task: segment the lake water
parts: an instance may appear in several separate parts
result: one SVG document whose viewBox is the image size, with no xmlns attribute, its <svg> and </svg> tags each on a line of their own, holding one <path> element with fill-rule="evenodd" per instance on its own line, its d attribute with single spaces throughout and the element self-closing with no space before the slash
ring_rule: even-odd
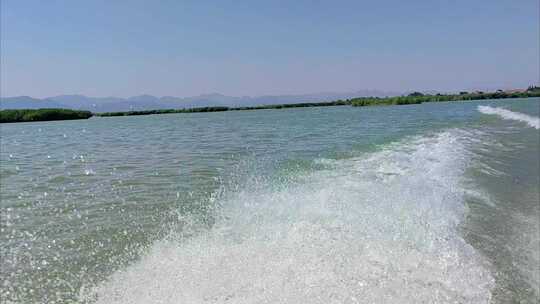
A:
<svg viewBox="0 0 540 304">
<path fill-rule="evenodd" d="M 540 219 L 539 98 L 357 108 L 345 106 L 333 107 L 100 118 L 86 120 L 8 124 L 1 125 L 1 299 L 9 303 L 537 303 L 540 295 Z"/>
</svg>

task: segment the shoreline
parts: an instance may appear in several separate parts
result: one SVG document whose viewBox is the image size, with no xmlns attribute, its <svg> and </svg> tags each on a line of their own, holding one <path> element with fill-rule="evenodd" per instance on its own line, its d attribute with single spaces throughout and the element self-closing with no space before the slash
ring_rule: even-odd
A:
<svg viewBox="0 0 540 304">
<path fill-rule="evenodd" d="M 87 119 L 93 116 L 100 117 L 135 116 L 143 115 L 214 112 L 243 111 L 313 107 L 344 106 L 362 107 L 367 106 L 383 106 L 419 104 L 431 102 L 468 101 L 499 99 L 532 98 L 540 96 L 540 89 L 535 88 L 534 90 L 515 93 L 497 92 L 485 93 L 481 92 L 473 93 L 447 94 L 425 95 L 416 91 L 406 96 L 386 97 L 363 97 L 325 102 L 313 102 L 269 105 L 238 107 L 215 106 L 175 109 L 164 109 L 94 113 L 87 111 L 83 111 L 67 109 L 8 109 L 0 111 L 0 123 L 32 122 L 41 121 L 71 120 L 80 119 Z"/>
</svg>

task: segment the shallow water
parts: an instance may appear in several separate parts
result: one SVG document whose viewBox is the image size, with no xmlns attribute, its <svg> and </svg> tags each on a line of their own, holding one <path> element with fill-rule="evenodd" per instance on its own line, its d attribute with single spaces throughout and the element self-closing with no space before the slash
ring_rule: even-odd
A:
<svg viewBox="0 0 540 304">
<path fill-rule="evenodd" d="M 63 303 L 69 302 L 130 303 L 506 303 L 510 302 L 537 303 L 539 295 L 540 271 L 539 132 L 537 128 L 540 98 L 359 108 L 339 107 L 101 118 L 77 121 L 5 124 L 1 127 L 2 298 L 15 303 Z"/>
</svg>

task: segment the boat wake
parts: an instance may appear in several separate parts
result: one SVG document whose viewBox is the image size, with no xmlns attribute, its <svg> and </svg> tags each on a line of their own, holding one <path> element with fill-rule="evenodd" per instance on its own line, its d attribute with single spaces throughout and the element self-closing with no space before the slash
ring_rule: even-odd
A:
<svg viewBox="0 0 540 304">
<path fill-rule="evenodd" d="M 466 133 L 454 130 L 431 136 L 410 138 L 406 141 L 393 144 L 377 152 L 346 160 L 326 160 L 323 167 L 292 179 L 282 178 L 276 180 L 254 175 L 253 182 L 216 198 L 220 206 L 215 226 L 189 237 L 174 233 L 168 238 L 157 243 L 137 262 L 111 276 L 108 280 L 81 293 L 81 298 L 99 303 L 488 303 L 494 282 L 486 262 L 459 234 L 458 227 L 466 212 L 462 174 L 471 159 L 462 140 Z M 183 217 L 184 229 L 189 229 L 188 220 Z"/>
<path fill-rule="evenodd" d="M 508 120 L 514 120 L 523 122 L 527 123 L 531 127 L 536 129 L 540 129 L 540 118 L 521 113 L 515 112 L 498 107 L 482 106 L 478 106 L 478 111 L 484 114 L 493 115 L 497 115 L 502 118 Z"/>
</svg>

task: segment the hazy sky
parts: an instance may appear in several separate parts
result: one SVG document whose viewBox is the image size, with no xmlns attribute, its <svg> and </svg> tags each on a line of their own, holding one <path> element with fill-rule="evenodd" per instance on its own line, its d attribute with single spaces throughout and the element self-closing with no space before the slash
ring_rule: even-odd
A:
<svg viewBox="0 0 540 304">
<path fill-rule="evenodd" d="M 93 96 L 129 96 L 142 94 L 186 96 L 215 92 L 231 95 L 291 94 L 329 91 L 344 92 L 363 89 L 402 90 L 451 90 L 477 88 L 522 87 L 539 82 L 539 0 L 473 0 L 325 1 L 127 1 L 71 0 L 61 1 L 1 0 L 1 96 L 27 95 L 38 97 L 78 93 Z"/>
</svg>

